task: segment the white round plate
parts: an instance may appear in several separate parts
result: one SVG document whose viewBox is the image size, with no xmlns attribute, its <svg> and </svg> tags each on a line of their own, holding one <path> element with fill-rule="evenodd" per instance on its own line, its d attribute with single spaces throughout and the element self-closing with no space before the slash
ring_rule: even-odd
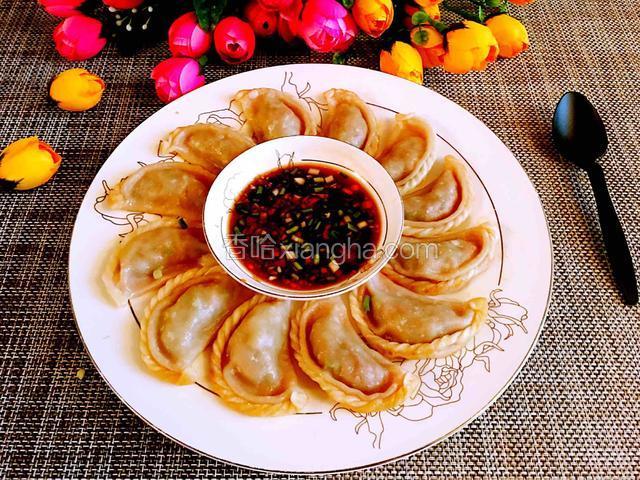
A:
<svg viewBox="0 0 640 480">
<path fill-rule="evenodd" d="M 101 168 L 89 189 L 79 211 L 70 248 L 69 279 L 72 302 L 80 334 L 97 369 L 120 398 L 147 423 L 170 438 L 205 455 L 248 468 L 284 472 L 332 472 L 359 469 L 397 459 L 432 445 L 452 434 L 484 411 L 507 387 L 524 364 L 540 333 L 550 297 L 552 278 L 552 256 L 549 232 L 539 198 L 518 161 L 488 128 L 462 108 L 427 88 L 375 71 L 335 65 L 290 65 L 250 71 L 205 86 L 166 106 L 146 120 L 121 143 Z M 471 167 L 478 204 L 474 217 L 494 224 L 500 235 L 500 247 L 492 267 L 455 296 L 460 298 L 483 295 L 490 299 L 489 320 L 469 346 L 445 359 L 404 362 L 403 368 L 419 373 L 422 383 L 417 395 L 400 408 L 376 414 L 356 414 L 326 402 L 306 413 L 276 418 L 254 418 L 238 414 L 223 405 L 215 395 L 198 385 L 179 387 L 161 381 L 146 372 L 138 353 L 138 327 L 135 316 L 136 306 L 120 309 L 111 303 L 98 281 L 106 255 L 122 237 L 149 219 L 141 214 L 109 211 L 102 202 L 111 187 L 142 164 L 166 160 L 157 155 L 159 140 L 175 127 L 196 122 L 220 122 L 237 127 L 240 121 L 230 107 L 230 98 L 238 89 L 269 87 L 285 90 L 306 101 L 310 109 L 322 109 L 320 93 L 331 88 L 345 88 L 357 92 L 380 117 L 391 117 L 394 112 L 414 112 L 428 119 L 439 136 L 438 154 L 457 154 Z"/>
</svg>

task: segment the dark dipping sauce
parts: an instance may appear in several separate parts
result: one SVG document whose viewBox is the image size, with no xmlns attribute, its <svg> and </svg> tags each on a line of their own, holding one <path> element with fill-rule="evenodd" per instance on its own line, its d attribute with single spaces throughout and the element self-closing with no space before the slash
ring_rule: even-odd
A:
<svg viewBox="0 0 640 480">
<path fill-rule="evenodd" d="M 380 210 L 369 190 L 357 179 L 338 168 L 310 162 L 299 165 L 280 168 L 259 176 L 237 196 L 230 218 L 230 238 L 233 254 L 253 275 L 271 284 L 291 290 L 313 290 L 341 282 L 358 272 L 374 255 L 380 239 Z"/>
</svg>

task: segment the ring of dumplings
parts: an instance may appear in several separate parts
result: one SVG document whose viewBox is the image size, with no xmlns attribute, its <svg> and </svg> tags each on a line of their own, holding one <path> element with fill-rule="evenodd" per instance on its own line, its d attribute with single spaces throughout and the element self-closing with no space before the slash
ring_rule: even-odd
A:
<svg viewBox="0 0 640 480">
<path fill-rule="evenodd" d="M 230 364 L 228 346 L 229 341 L 238 330 L 240 326 L 257 307 L 271 304 L 287 302 L 260 295 L 256 295 L 237 308 L 224 322 L 218 331 L 212 347 L 211 361 L 212 381 L 212 388 L 226 403 L 236 410 L 249 415 L 258 416 L 273 416 L 296 412 L 300 410 L 306 401 L 306 394 L 296 388 L 296 376 L 292 362 L 289 344 L 289 322 L 287 322 L 287 331 L 283 332 L 285 344 L 285 351 L 282 355 L 278 355 L 280 362 L 285 390 L 276 395 L 270 395 L 240 394 L 227 380 L 225 368 Z M 254 349 L 244 356 L 244 360 L 250 369 L 264 368 L 265 357 Z M 260 346 L 262 338 L 252 338 L 256 344 L 249 347 Z M 266 334 L 270 333 L 265 330 L 259 333 Z M 267 375 L 260 379 L 264 383 Z M 287 317 L 291 316 L 287 311 Z"/>
<path fill-rule="evenodd" d="M 464 287 L 467 283 L 485 270 L 491 262 L 495 250 L 496 234 L 486 223 L 466 230 L 451 231 L 440 235 L 422 239 L 407 237 L 402 238 L 399 251 L 407 244 L 411 245 L 410 252 L 427 253 L 418 257 L 412 256 L 407 260 L 416 260 L 411 263 L 403 264 L 403 256 L 392 258 L 385 266 L 382 271 L 384 275 L 396 283 L 414 292 L 429 295 L 436 295 L 454 292 Z M 437 257 L 431 263 L 440 262 L 444 264 L 440 272 L 429 271 L 429 260 L 433 257 Z M 429 249 L 432 245 L 436 247 L 436 255 L 431 255 Z M 443 248 L 438 246 L 451 244 L 452 247 Z M 411 266 L 416 267 L 414 271 L 409 271 Z M 455 262 L 455 255 L 461 258 Z M 422 272 L 418 269 L 423 266 Z"/>
<path fill-rule="evenodd" d="M 302 371 L 320 386 L 330 398 L 342 405 L 354 411 L 366 413 L 380 411 L 398 406 L 409 396 L 414 394 L 419 385 L 419 380 L 415 377 L 402 371 L 400 367 L 367 346 L 357 334 L 350 320 L 346 320 L 344 333 L 349 334 L 353 330 L 356 341 L 352 345 L 351 351 L 341 350 L 341 353 L 349 354 L 360 348 L 360 356 L 365 358 L 370 364 L 362 366 L 360 374 L 351 372 L 356 378 L 356 383 L 366 383 L 366 372 L 376 369 L 385 371 L 384 390 L 369 393 L 346 383 L 335 376 L 326 366 L 319 363 L 317 352 L 314 352 L 311 342 L 313 336 L 312 325 L 308 324 L 313 321 L 312 315 L 317 308 L 327 302 L 340 302 L 346 308 L 341 297 L 337 296 L 338 300 L 332 299 L 304 303 L 302 307 L 295 313 L 290 333 L 291 341 L 295 356 Z M 346 361 L 346 365 L 336 365 L 336 368 L 348 375 L 353 366 Z M 328 340 L 333 343 L 339 340 L 334 337 Z M 339 362 L 339 359 L 332 359 L 333 362 Z M 381 381 L 379 371 L 377 380 Z"/>
<path fill-rule="evenodd" d="M 403 195 L 403 201 L 405 212 L 403 235 L 421 238 L 437 235 L 455 228 L 463 224 L 467 219 L 471 212 L 473 193 L 467 169 L 461 162 L 451 155 L 445 157 L 442 171 L 435 180 L 425 177 L 422 182 Z M 420 216 L 421 220 L 414 220 Z"/>
<path fill-rule="evenodd" d="M 465 302 L 456 302 L 444 300 L 428 299 L 437 307 L 447 308 L 449 304 L 454 311 L 464 303 L 472 315 L 470 322 L 466 327 L 437 337 L 429 341 L 401 342 L 385 337 L 382 331 L 376 332 L 376 327 L 371 316 L 371 308 L 368 313 L 363 306 L 368 284 L 366 284 L 349 293 L 349 304 L 352 317 L 360 334 L 370 346 L 389 358 L 406 359 L 441 358 L 454 353 L 459 350 L 471 340 L 486 321 L 488 309 L 488 303 L 486 298 L 478 297 Z M 385 275 L 379 274 L 381 280 Z"/>
</svg>

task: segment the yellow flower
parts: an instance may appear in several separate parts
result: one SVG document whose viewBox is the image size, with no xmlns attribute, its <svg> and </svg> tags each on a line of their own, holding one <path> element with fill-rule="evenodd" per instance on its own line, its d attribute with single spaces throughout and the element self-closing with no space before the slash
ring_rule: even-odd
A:
<svg viewBox="0 0 640 480">
<path fill-rule="evenodd" d="M 443 58 L 445 54 L 444 42 L 444 38 L 440 32 L 431 26 L 420 26 L 413 29 L 410 34 L 412 43 L 419 53 L 422 59 L 423 67 L 428 68 L 437 67 L 443 65 Z"/>
<path fill-rule="evenodd" d="M 476 22 L 464 20 L 461 24 L 448 31 L 445 36 L 446 52 L 444 56 L 444 68 L 447 72 L 454 73 L 466 73 L 472 70 L 484 70 L 488 63 L 495 61 L 498 53 L 498 44 L 489 28 Z"/>
<path fill-rule="evenodd" d="M 47 182 L 57 171 L 60 165 L 61 157 L 46 143 L 33 136 L 16 141 L 5 148 L 0 155 L 0 188 L 6 190 L 28 190 L 39 186 Z"/>
<path fill-rule="evenodd" d="M 392 44 L 391 52 L 383 50 L 380 55 L 380 67 L 381 71 L 404 78 L 421 85 L 423 81 L 423 70 L 422 61 L 420 55 L 416 49 L 410 45 L 404 42 L 397 41 Z"/>
<path fill-rule="evenodd" d="M 353 17 L 361 30 L 372 37 L 377 38 L 389 28 L 393 20 L 394 14 L 394 8 L 391 0 L 355 0 L 352 10 Z"/>
<path fill-rule="evenodd" d="M 497 41 L 499 46 L 499 56 L 505 58 L 511 58 L 516 56 L 525 50 L 529 47 L 529 41 L 527 31 L 523 24 L 516 19 L 506 14 L 500 14 L 491 17 L 485 22 L 488 28 L 490 29 Z"/>
<path fill-rule="evenodd" d="M 58 103 L 59 108 L 70 111 L 85 111 L 95 106 L 100 100 L 105 87 L 104 81 L 100 78 L 84 69 L 78 68 L 73 68 L 65 71 L 56 76 L 52 82 L 50 88 L 50 95 L 52 99 Z"/>
<path fill-rule="evenodd" d="M 416 4 L 420 5 L 420 6 L 425 8 L 439 5 L 444 0 L 414 0 Z"/>
</svg>

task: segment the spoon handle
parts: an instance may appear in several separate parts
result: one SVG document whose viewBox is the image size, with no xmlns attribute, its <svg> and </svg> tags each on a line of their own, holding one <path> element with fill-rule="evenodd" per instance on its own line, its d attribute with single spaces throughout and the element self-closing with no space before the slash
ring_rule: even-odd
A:
<svg viewBox="0 0 640 480">
<path fill-rule="evenodd" d="M 628 305 L 638 305 L 638 291 L 632 259 L 626 239 L 618 217 L 610 197 L 602 167 L 598 164 L 593 164 L 587 171 L 594 193 L 598 211 L 600 224 L 606 249 L 615 280 L 622 293 L 624 303 Z"/>
</svg>

